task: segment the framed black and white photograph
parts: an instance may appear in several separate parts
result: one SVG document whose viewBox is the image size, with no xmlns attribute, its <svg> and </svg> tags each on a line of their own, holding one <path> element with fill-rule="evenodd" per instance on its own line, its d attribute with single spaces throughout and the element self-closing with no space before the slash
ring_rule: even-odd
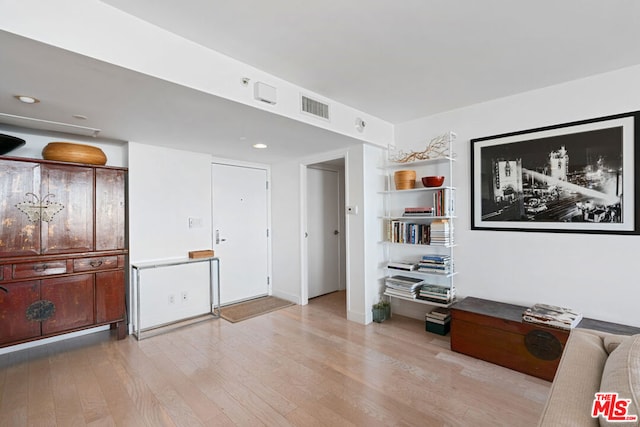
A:
<svg viewBox="0 0 640 427">
<path fill-rule="evenodd" d="M 471 139 L 471 229 L 476 230 L 487 230 L 635 234 L 639 233 L 636 199 L 638 195 L 635 168 L 640 152 L 636 147 L 639 112 L 617 115 L 475 139 Z"/>
</svg>

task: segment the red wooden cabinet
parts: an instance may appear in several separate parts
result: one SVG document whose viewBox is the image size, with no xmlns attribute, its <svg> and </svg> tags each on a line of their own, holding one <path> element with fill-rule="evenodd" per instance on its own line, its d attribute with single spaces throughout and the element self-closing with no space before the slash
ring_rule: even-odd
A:
<svg viewBox="0 0 640 427">
<path fill-rule="evenodd" d="M 126 172 L 122 170 L 106 169 L 96 169 L 96 218 L 95 249 L 98 251 L 112 249 L 126 249 L 125 231 L 126 227 L 125 206 Z"/>
<path fill-rule="evenodd" d="M 24 209 L 28 209 L 28 204 L 36 201 L 35 199 L 40 192 L 40 164 L 32 162 L 18 162 L 0 159 L 0 216 L 1 220 L 0 235 L 0 257 L 36 255 L 41 254 L 41 242 L 40 238 L 41 228 L 41 221 L 31 221 L 29 216 L 20 210 L 24 205 Z"/>
<path fill-rule="evenodd" d="M 45 164 L 41 168 L 41 188 L 40 195 L 41 203 L 50 203 L 47 207 L 56 202 L 59 209 L 48 221 L 41 217 L 42 229 L 41 233 L 42 247 L 42 254 L 57 254 L 62 253 L 85 252 L 94 250 L 94 214 L 93 210 L 94 196 L 94 168 L 73 166 Z"/>
<path fill-rule="evenodd" d="M 41 331 L 39 322 L 35 322 L 28 320 L 26 315 L 28 308 L 40 298 L 39 285 L 39 281 L 25 281 L 14 283 L 4 283 L 0 284 L 4 288 L 0 290 L 0 345 L 6 344 L 16 341 L 21 341 L 40 336 Z"/>
<path fill-rule="evenodd" d="M 89 326 L 95 324 L 94 309 L 94 274 L 82 274 L 80 275 L 72 275 L 42 280 L 40 290 L 40 300 L 52 303 L 55 310 L 47 318 L 42 320 L 42 335 L 48 335 Z"/>
<path fill-rule="evenodd" d="M 116 321 L 123 318 L 125 313 L 124 270 L 117 270 L 105 272 L 96 273 L 96 282 L 95 286 L 96 294 L 96 321 L 99 323 L 106 323 Z"/>
<path fill-rule="evenodd" d="M 126 169 L 39 160 L 0 157 L 0 241 L 0 347 L 109 323 L 118 329 L 119 338 L 126 336 L 125 275 L 127 250 L 126 231 Z"/>
</svg>

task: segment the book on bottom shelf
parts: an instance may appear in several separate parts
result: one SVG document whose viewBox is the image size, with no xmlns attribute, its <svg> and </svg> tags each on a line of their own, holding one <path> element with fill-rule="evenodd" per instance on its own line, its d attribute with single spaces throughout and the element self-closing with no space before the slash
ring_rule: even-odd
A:
<svg viewBox="0 0 640 427">
<path fill-rule="evenodd" d="M 385 290 L 385 295 L 391 296 L 395 296 L 403 298 L 415 299 L 416 297 L 416 293 L 411 291 L 405 291 L 388 287 Z"/>
<path fill-rule="evenodd" d="M 402 285 L 416 289 L 420 287 L 424 284 L 424 279 L 420 278 L 406 276 L 398 275 L 393 275 L 395 276 L 388 277 L 384 280 L 387 284 L 391 283 L 395 284 Z"/>
<path fill-rule="evenodd" d="M 421 286 L 421 287 L 417 295 L 417 298 L 425 301 L 434 302 L 442 304 L 449 304 L 454 300 L 455 296 L 455 288 L 451 287 L 451 288 L 443 286 L 432 284 L 425 284 Z"/>
<path fill-rule="evenodd" d="M 448 321 L 451 317 L 449 309 L 441 307 L 437 307 L 430 312 L 426 314 L 426 318 L 429 320 L 430 319 L 436 321 Z"/>
<path fill-rule="evenodd" d="M 443 320 L 443 319 L 432 318 L 427 316 L 425 319 L 428 323 L 429 322 L 436 324 L 443 325 L 450 323 L 450 318 L 446 319 Z"/>
<path fill-rule="evenodd" d="M 435 333 L 441 335 L 445 335 L 450 332 L 450 327 L 451 321 L 450 316 L 443 319 L 432 316 L 430 312 L 425 317 L 425 331 Z"/>
<path fill-rule="evenodd" d="M 424 279 L 399 275 L 397 275 L 385 278 L 385 282 L 386 288 L 384 292 L 392 296 L 396 296 L 414 299 L 422 285 L 424 284 Z"/>
</svg>

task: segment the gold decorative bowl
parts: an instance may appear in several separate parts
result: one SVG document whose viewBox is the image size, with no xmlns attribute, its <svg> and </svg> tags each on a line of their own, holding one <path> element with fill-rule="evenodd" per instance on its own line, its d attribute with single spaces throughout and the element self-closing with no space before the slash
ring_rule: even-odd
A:
<svg viewBox="0 0 640 427">
<path fill-rule="evenodd" d="M 64 142 L 52 142 L 46 145 L 42 151 L 42 155 L 45 160 L 51 160 L 69 162 L 98 165 L 105 165 L 107 161 L 107 158 L 105 154 L 100 148 L 88 145 Z"/>
</svg>

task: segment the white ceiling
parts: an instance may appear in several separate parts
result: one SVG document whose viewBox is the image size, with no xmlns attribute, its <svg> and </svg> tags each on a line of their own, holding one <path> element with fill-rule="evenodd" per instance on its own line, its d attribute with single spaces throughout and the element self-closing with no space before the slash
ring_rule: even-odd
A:
<svg viewBox="0 0 640 427">
<path fill-rule="evenodd" d="M 103 2 L 198 43 L 327 97 L 392 123 L 396 123 L 637 64 L 640 64 L 640 3 L 635 0 L 565 0 L 561 1 L 473 0 L 444 1 L 428 0 L 324 0 L 320 2 L 245 0 L 103 0 Z M 272 162 L 330 150 L 359 141 L 308 125 L 7 33 L 0 31 L 0 112 L 97 127 L 102 137 L 126 141 L 147 142 L 252 161 Z M 44 101 L 34 106 L 22 105 L 12 98 L 17 92 L 39 96 Z M 270 144 L 269 150 L 258 152 L 249 146 L 256 141 Z M 79 122 L 69 117 L 82 113 L 90 119 Z"/>
<path fill-rule="evenodd" d="M 580 78 L 640 63 L 640 3 L 636 0 L 453 0 L 325 0 L 319 1 L 265 0 L 183 0 L 178 3 L 173 0 L 102 0 L 107 3 L 165 29 L 330 98 L 390 122 L 398 123 L 444 111 Z"/>
<path fill-rule="evenodd" d="M 99 61 L 4 32 L 0 31 L 0 54 L 2 70 L 0 81 L 0 113 L 100 129 L 99 138 L 119 141 L 133 141 L 191 151 L 209 153 L 218 157 L 265 163 L 271 163 L 337 149 L 360 141 L 277 115 Z M 13 98 L 17 93 L 37 96 L 42 101 L 37 104 L 24 104 Z M 0 123 L 28 127 L 37 127 L 28 122 L 17 122 L 0 117 Z M 255 150 L 251 145 L 260 142 L 270 146 L 267 150 Z M 86 120 L 73 119 L 74 114 L 88 116 Z"/>
</svg>

